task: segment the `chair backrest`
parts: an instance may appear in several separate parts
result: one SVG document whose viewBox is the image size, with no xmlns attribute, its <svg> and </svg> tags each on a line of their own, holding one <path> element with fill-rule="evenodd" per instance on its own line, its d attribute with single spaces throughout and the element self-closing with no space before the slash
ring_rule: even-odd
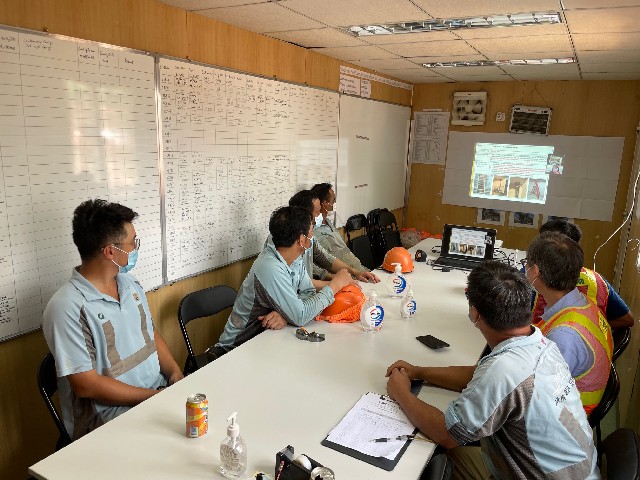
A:
<svg viewBox="0 0 640 480">
<path fill-rule="evenodd" d="M 347 238 L 349 242 L 351 240 L 350 233 L 354 231 L 368 228 L 368 224 L 367 219 L 364 214 L 357 214 L 348 218 L 346 223 L 344 227 Z"/>
<path fill-rule="evenodd" d="M 602 452 L 606 460 L 606 477 L 609 480 L 640 480 L 640 438 L 636 432 L 629 428 L 619 428 L 609 435 L 602 443 Z"/>
<path fill-rule="evenodd" d="M 612 331 L 613 342 L 614 346 L 612 360 L 613 361 L 617 360 L 627 347 L 629 345 L 631 337 L 631 332 L 630 327 L 626 327 L 618 329 Z"/>
<path fill-rule="evenodd" d="M 439 453 L 432 456 L 418 480 L 450 480 L 453 470 L 453 460 L 444 453 Z"/>
<path fill-rule="evenodd" d="M 56 445 L 56 451 L 71 443 L 71 438 L 53 402 L 52 398 L 58 389 L 57 380 L 57 376 L 54 356 L 49 352 L 42 360 L 38 370 L 37 377 L 38 388 L 43 399 L 59 431 L 60 435 Z"/>
<path fill-rule="evenodd" d="M 185 373 L 196 370 L 196 356 L 194 352 L 186 329 L 186 325 L 193 320 L 214 315 L 228 308 L 232 307 L 235 301 L 237 294 L 236 290 L 226 285 L 218 285 L 187 294 L 181 301 L 178 307 L 178 320 L 187 349 L 187 363 L 185 366 Z"/>
<path fill-rule="evenodd" d="M 372 249 L 368 235 L 363 235 L 353 239 L 349 241 L 349 247 L 355 256 L 359 259 L 363 266 L 367 267 L 370 270 L 374 270 L 377 266 L 374 261 Z"/>
<path fill-rule="evenodd" d="M 619 378 L 614 365 L 612 363 L 610 373 L 602 398 L 597 406 L 593 410 L 589 416 L 589 423 L 592 428 L 596 427 L 613 406 L 619 394 L 620 386 Z"/>
</svg>

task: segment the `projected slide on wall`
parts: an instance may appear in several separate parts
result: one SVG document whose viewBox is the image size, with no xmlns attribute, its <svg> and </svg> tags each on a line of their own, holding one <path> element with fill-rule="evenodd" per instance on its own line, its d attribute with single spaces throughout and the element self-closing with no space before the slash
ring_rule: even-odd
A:
<svg viewBox="0 0 640 480">
<path fill-rule="evenodd" d="M 476 143 L 470 185 L 470 196 L 479 198 L 538 203 L 544 204 L 546 200 L 549 173 L 547 173 L 550 157 L 553 157 L 554 146 L 547 146 L 482 143 Z"/>
<path fill-rule="evenodd" d="M 552 136 L 502 133 L 459 132 L 452 130 L 449 134 L 442 203 L 454 205 L 594 220 L 611 221 L 616 194 L 624 141 L 624 137 Z"/>
</svg>

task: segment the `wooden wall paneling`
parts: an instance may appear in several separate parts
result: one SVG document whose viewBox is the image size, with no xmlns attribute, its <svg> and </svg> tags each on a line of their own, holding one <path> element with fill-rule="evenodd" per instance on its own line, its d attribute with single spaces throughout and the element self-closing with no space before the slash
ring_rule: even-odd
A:
<svg viewBox="0 0 640 480">
<path fill-rule="evenodd" d="M 339 70 L 341 62 L 336 59 L 310 51 L 306 51 L 306 76 L 304 81 L 309 85 L 338 91 L 339 87 Z"/>
</svg>

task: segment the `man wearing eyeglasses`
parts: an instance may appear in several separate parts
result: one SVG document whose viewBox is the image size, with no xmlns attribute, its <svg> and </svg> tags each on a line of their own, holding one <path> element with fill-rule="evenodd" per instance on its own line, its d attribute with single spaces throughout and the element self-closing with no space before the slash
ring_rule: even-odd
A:
<svg viewBox="0 0 640 480">
<path fill-rule="evenodd" d="M 81 265 L 73 270 L 71 278 L 53 296 L 46 307 L 43 318 L 43 331 L 48 345 L 55 358 L 64 424 L 71 437 L 75 440 L 157 393 L 159 389 L 184 378 L 181 371 L 160 334 L 156 331 L 143 288 L 129 272 L 136 264 L 140 243 L 132 221 L 138 216 L 132 209 L 119 204 L 97 199 L 82 202 L 73 213 L 73 239 L 81 258 Z"/>
</svg>

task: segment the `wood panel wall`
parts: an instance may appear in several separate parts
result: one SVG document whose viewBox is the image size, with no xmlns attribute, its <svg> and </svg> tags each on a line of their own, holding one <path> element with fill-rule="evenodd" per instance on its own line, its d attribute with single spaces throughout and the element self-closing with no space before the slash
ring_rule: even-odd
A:
<svg viewBox="0 0 640 480">
<path fill-rule="evenodd" d="M 640 119 L 640 81 L 547 81 L 543 82 L 505 82 L 416 85 L 414 89 L 413 112 L 429 109 L 451 110 L 453 93 L 460 91 L 488 91 L 488 116 L 484 126 L 470 127 L 450 126 L 450 130 L 501 133 L 507 132 L 511 106 L 517 104 L 553 107 L 550 134 L 556 135 L 625 137 L 624 147 L 612 222 L 576 220 L 583 233 L 581 244 L 585 252 L 585 265 L 593 267 L 593 255 L 600 244 L 611 235 L 624 220 L 627 194 L 635 179 L 630 179 L 636 142 L 636 128 Z M 444 175 L 444 166 L 412 164 L 408 204 L 404 207 L 407 213 L 406 226 L 420 228 L 433 233 L 441 232 L 444 223 L 457 223 L 476 226 L 477 209 L 441 203 Z M 636 326 L 632 331 L 632 342 L 616 364 L 622 385 L 619 400 L 619 424 L 640 430 L 640 351 L 640 329 L 638 325 L 640 312 L 640 274 L 635 264 L 639 246 L 630 243 L 623 272 L 620 293 L 636 318 Z M 538 231 L 532 229 L 498 226 L 498 238 L 503 239 L 506 247 L 525 250 Z M 597 255 L 597 270 L 613 283 L 620 238 L 618 233 Z M 640 222 L 634 215 L 630 238 L 640 239 Z M 507 122 L 495 122 L 496 112 L 506 112 Z"/>
<path fill-rule="evenodd" d="M 194 60 L 265 76 L 334 90 L 338 90 L 340 61 L 307 50 L 150 0 L 29 0 L 3 0 L 0 4 L 0 24 L 53 33 Z M 36 369 L 47 350 L 41 331 L 37 331 L 0 344 L 0 431 L 3 437 L 3 447 L 0 451 L 0 478 L 28 478 L 27 467 L 52 453 L 57 437 L 54 426 L 36 389 Z M 177 323 L 177 306 L 183 296 L 192 291 L 222 283 L 238 288 L 251 266 L 253 260 L 245 260 L 211 272 L 164 287 L 148 294 L 149 304 L 157 326 L 179 363 L 183 363 L 187 352 Z M 197 350 L 201 350 L 217 340 L 227 316 L 222 312 L 213 326 L 203 322 L 189 327 Z M 407 105 L 411 105 L 411 91 L 372 82 L 372 98 Z"/>
</svg>

